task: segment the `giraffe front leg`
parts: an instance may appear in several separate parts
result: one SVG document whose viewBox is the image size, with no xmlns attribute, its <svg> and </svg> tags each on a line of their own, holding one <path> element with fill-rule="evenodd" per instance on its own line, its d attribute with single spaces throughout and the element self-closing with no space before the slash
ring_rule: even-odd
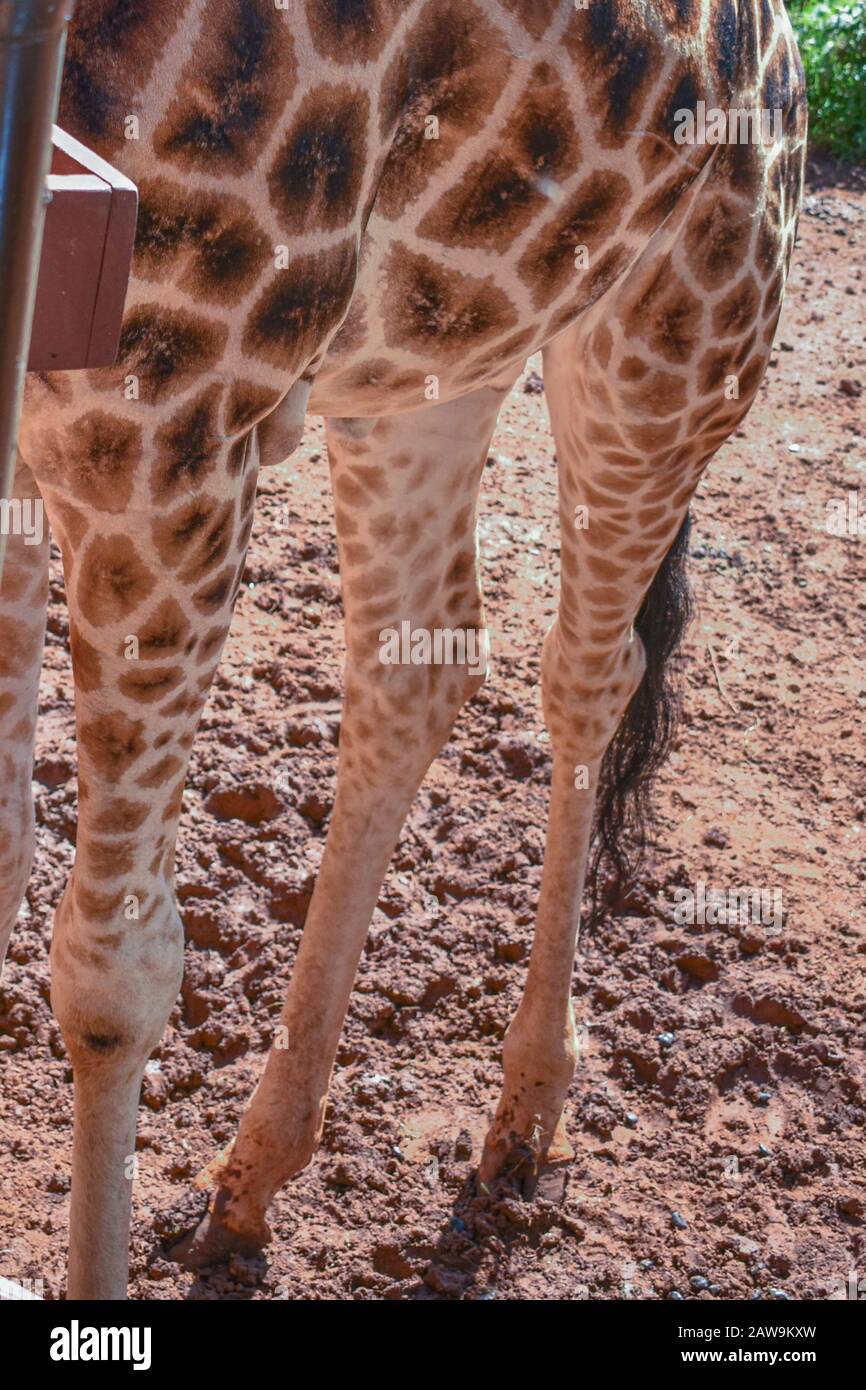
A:
<svg viewBox="0 0 866 1390">
<path fill-rule="evenodd" d="M 155 447 L 148 431 L 143 432 L 140 475 L 146 487 L 144 508 L 119 509 L 112 487 L 93 497 L 96 465 L 80 472 L 82 453 L 92 446 L 86 430 L 79 441 L 70 429 L 42 481 L 51 521 L 63 553 L 76 695 L 79 801 L 75 865 L 57 910 L 51 951 L 52 1003 L 72 1063 L 75 1094 L 68 1298 L 119 1299 L 126 1297 L 129 1222 L 135 1161 L 136 1114 L 144 1065 L 160 1038 L 181 984 L 184 930 L 174 901 L 174 849 L 190 749 L 230 621 L 231 607 L 245 556 L 255 494 L 256 448 L 230 453 L 224 441 L 214 441 L 207 469 L 164 471 L 153 465 Z M 88 513 L 78 510 L 75 490 L 80 476 L 89 481 Z"/>
<path fill-rule="evenodd" d="M 227 608 L 210 628 L 206 679 L 194 651 L 180 657 L 170 699 L 136 705 L 135 686 L 141 695 L 165 674 L 141 663 L 134 672 L 112 658 L 113 640 L 107 634 L 98 648 L 93 624 L 73 637 L 76 666 L 79 755 L 79 814 L 75 866 L 55 917 L 51 954 L 53 1010 L 61 1026 L 74 1074 L 75 1102 L 68 1294 L 72 1299 L 117 1299 L 125 1297 L 128 1263 L 128 1232 L 135 1161 L 136 1116 L 145 1061 L 158 1043 L 180 987 L 183 962 L 183 929 L 172 892 L 174 847 L 189 752 L 212 669 L 215 631 L 221 644 L 229 623 Z M 183 641 L 178 614 L 157 604 L 125 622 L 158 644 L 162 656 L 175 637 Z M 82 669 L 88 682 L 99 669 L 98 689 L 82 688 Z M 74 625 L 79 596 L 73 579 L 70 596 Z"/>
<path fill-rule="evenodd" d="M 216 1186 L 206 1220 L 173 1253 L 192 1267 L 211 1262 L 229 1250 L 267 1241 L 266 1211 L 278 1188 L 309 1161 L 321 1134 L 331 1072 L 357 965 L 385 872 L 411 801 L 428 767 L 447 738 L 463 702 L 482 682 L 486 665 L 475 543 L 476 491 L 503 392 L 489 388 L 455 403 L 433 406 L 381 423 L 368 434 L 328 429 L 345 607 L 348 654 L 337 791 L 324 855 L 281 1017 L 279 1034 L 226 1161 L 215 1168 Z M 404 632 L 404 623 L 416 634 L 458 629 L 467 640 L 466 653 L 451 664 L 383 662 L 383 634 Z"/>
<path fill-rule="evenodd" d="M 51 952 L 51 999 L 73 1068 L 75 1099 L 68 1291 L 70 1299 L 121 1299 L 126 1294 L 131 1196 L 136 1171 L 135 1134 L 141 1080 L 147 1058 L 158 1043 L 180 987 L 183 962 L 183 927 L 173 899 L 173 855 L 189 749 L 204 697 L 195 656 L 181 662 L 170 700 L 155 711 L 148 701 L 137 709 L 129 685 L 157 675 L 143 664 L 132 674 L 112 659 L 113 641 L 107 636 L 97 649 L 91 624 L 88 637 L 75 635 L 79 756 L 79 819 L 74 869 L 56 913 Z M 124 624 L 152 634 L 162 649 L 178 629 L 158 605 Z M 81 688 L 83 662 L 89 679 L 99 669 L 99 690 Z M 69 602 L 75 614 L 79 597 L 73 580 Z M 227 612 L 219 628 L 227 631 Z"/>
<path fill-rule="evenodd" d="M 27 887 L 35 840 L 32 794 L 33 748 L 38 701 L 38 689 L 47 608 L 48 528 L 42 514 L 42 502 L 30 471 L 19 461 L 6 514 L 14 525 L 10 525 L 0 589 L 0 763 L 3 773 L 0 789 L 0 967 Z"/>
<path fill-rule="evenodd" d="M 158 1043 L 180 987 L 183 957 L 183 931 L 167 880 L 142 870 L 136 878 L 100 892 L 83 886 L 87 870 L 81 864 L 73 874 L 57 912 L 51 953 L 53 1010 L 60 1024 L 74 1073 L 75 1096 L 69 1262 L 67 1297 L 71 1299 L 125 1299 L 128 1273 L 128 1233 L 135 1171 L 136 1119 L 142 1075 L 148 1055 Z M 147 904 L 142 917 L 127 921 L 128 903 L 134 898 Z M 108 815 L 113 802 L 97 795 Z M 87 863 L 87 837 L 78 858 Z M 126 894 L 134 884 L 137 894 Z"/>
</svg>

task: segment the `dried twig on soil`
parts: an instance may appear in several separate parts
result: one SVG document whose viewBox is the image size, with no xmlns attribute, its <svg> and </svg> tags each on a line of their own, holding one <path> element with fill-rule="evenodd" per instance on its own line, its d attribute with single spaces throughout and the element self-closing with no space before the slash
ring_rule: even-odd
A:
<svg viewBox="0 0 866 1390">
<path fill-rule="evenodd" d="M 712 644 L 708 642 L 707 647 L 710 657 L 718 689 L 720 694 L 732 711 L 736 714 L 740 712 L 738 707 L 728 694 L 723 684 L 718 666 L 715 652 Z"/>
</svg>

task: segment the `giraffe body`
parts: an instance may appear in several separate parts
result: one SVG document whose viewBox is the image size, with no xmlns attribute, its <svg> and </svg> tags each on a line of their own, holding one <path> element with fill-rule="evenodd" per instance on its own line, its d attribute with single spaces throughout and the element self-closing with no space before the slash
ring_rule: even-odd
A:
<svg viewBox="0 0 866 1390">
<path fill-rule="evenodd" d="M 651 659 L 633 627 L 707 460 L 745 414 L 763 375 L 779 311 L 801 190 L 804 119 L 802 71 L 779 0 L 591 1 L 585 10 L 561 0 L 293 0 L 288 12 L 267 0 L 79 0 L 69 44 L 60 122 L 140 185 L 141 215 L 119 362 L 114 369 L 30 378 L 22 421 L 17 496 L 43 499 L 63 556 L 69 604 L 79 752 L 79 824 L 75 867 L 57 911 L 52 949 L 52 1000 L 75 1071 L 76 1106 L 69 1292 L 72 1297 L 123 1297 L 136 1108 L 143 1065 L 160 1036 L 180 983 L 183 933 L 173 894 L 174 843 L 189 754 L 241 581 L 259 465 L 285 458 L 300 438 L 305 410 L 326 415 L 349 648 L 338 785 L 324 858 L 282 1015 L 289 1046 L 272 1050 L 229 1157 L 216 1168 L 210 1216 L 185 1253 L 194 1262 L 268 1239 L 265 1211 L 276 1189 L 309 1160 L 319 1136 L 338 1036 L 377 892 L 414 793 L 480 676 L 464 666 L 386 666 L 378 659 L 383 628 L 482 628 L 475 539 L 476 490 L 500 404 L 530 353 L 541 348 L 560 471 L 563 598 L 544 647 L 541 687 L 554 756 L 546 861 L 526 994 L 504 1044 L 505 1085 L 480 1170 L 491 1179 L 515 1143 L 530 1142 L 539 1161 L 568 1155 L 562 1112 L 576 1057 L 569 981 L 601 763 Z M 4 947 L 26 885 L 32 851 L 30 769 L 46 596 L 47 548 L 12 537 L 0 595 L 0 938 Z M 773 146 L 676 143 L 676 111 L 699 104 L 780 109 L 782 135 Z"/>
</svg>

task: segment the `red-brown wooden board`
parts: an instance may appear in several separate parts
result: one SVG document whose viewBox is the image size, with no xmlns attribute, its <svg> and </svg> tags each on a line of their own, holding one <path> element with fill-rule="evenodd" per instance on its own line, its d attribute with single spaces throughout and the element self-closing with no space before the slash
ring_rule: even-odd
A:
<svg viewBox="0 0 866 1390">
<path fill-rule="evenodd" d="M 52 169 L 47 181 L 48 202 L 28 366 L 28 370 L 63 370 L 112 365 L 116 357 L 131 262 L 139 198 L 134 184 L 98 156 L 54 126 Z"/>
</svg>

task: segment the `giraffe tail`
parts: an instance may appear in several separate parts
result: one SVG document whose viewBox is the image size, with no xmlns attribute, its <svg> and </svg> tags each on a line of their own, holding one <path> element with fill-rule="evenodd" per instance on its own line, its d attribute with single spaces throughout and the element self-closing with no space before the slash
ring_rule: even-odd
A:
<svg viewBox="0 0 866 1390">
<path fill-rule="evenodd" d="M 672 661 L 692 617 L 692 597 L 686 570 L 691 520 L 689 512 L 659 568 L 634 623 L 646 651 L 646 672 L 605 754 L 601 769 L 595 809 L 594 840 L 587 875 L 590 926 L 599 922 L 605 911 L 622 905 L 635 884 L 655 822 L 652 794 L 655 779 L 669 752 L 676 731 L 681 702 L 678 663 Z"/>
</svg>

